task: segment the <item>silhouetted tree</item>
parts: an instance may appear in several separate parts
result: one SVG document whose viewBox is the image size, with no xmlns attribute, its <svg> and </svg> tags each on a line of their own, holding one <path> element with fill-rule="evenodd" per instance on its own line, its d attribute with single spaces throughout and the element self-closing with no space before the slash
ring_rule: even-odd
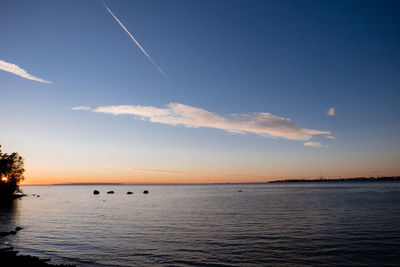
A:
<svg viewBox="0 0 400 267">
<path fill-rule="evenodd" d="M 24 167 L 24 161 L 22 157 L 17 153 L 13 153 L 9 154 L 1 152 L 1 144 L 0 147 L 0 177 L 1 175 L 0 182 L 0 197 L 7 197 L 12 195 L 17 192 L 20 192 L 19 184 L 24 178 L 23 174 L 25 170 Z"/>
</svg>

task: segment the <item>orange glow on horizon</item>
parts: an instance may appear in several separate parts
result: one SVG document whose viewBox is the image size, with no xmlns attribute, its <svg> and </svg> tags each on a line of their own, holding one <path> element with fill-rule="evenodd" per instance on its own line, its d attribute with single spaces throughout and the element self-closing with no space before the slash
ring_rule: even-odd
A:
<svg viewBox="0 0 400 267">
<path fill-rule="evenodd" d="M 275 180 L 296 179 L 316 179 L 320 177 L 320 173 L 303 171 L 290 170 L 283 173 L 271 170 L 270 171 L 254 170 L 248 173 L 244 170 L 234 172 L 233 167 L 231 172 L 226 169 L 220 172 L 206 171 L 202 171 L 197 169 L 181 171 L 161 171 L 157 169 L 152 170 L 148 169 L 132 169 L 110 168 L 100 168 L 98 169 L 74 170 L 47 169 L 45 172 L 41 169 L 31 170 L 26 173 L 25 178 L 21 185 L 41 185 L 64 184 L 81 184 L 110 183 L 157 184 L 203 184 L 226 183 L 262 183 Z M 368 172 L 364 172 L 349 170 L 340 173 L 331 172 L 333 173 L 323 175 L 325 179 L 344 177 L 369 177 L 371 176 Z M 391 171 L 384 174 L 387 176 L 395 176 L 399 172 Z"/>
<path fill-rule="evenodd" d="M 244 178 L 242 179 L 215 179 L 211 178 L 183 179 L 173 179 L 165 177 L 155 178 L 150 179 L 142 177 L 143 178 L 128 178 L 120 177 L 118 178 L 114 178 L 102 179 L 96 178 L 74 179 L 65 179 L 61 178 L 57 179 L 51 178 L 41 178 L 35 179 L 33 178 L 25 181 L 20 185 L 42 185 L 65 184 L 78 184 L 113 183 L 130 184 L 128 183 L 137 184 L 202 184 L 225 183 L 249 183 L 266 182 L 270 181 L 265 179 L 263 180 L 249 180 Z"/>
<path fill-rule="evenodd" d="M 132 174 L 110 173 L 100 173 L 96 174 L 92 173 L 84 173 L 80 174 L 74 173 L 29 173 L 21 185 L 37 185 L 87 183 L 133 183 L 148 184 L 154 183 L 186 184 L 234 183 L 264 182 L 267 182 L 271 180 L 275 180 L 278 178 L 269 178 L 265 176 L 231 174 L 209 173 L 197 173 L 189 175 L 184 173 L 180 174 L 175 173 L 159 175 L 161 174 L 145 173 Z"/>
</svg>

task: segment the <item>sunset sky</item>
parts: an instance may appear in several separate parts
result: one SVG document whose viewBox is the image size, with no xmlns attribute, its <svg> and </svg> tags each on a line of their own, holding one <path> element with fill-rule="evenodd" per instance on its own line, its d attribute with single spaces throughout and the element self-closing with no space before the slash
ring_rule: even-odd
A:
<svg viewBox="0 0 400 267">
<path fill-rule="evenodd" d="M 114 1 L 4 1 L 0 3 L 0 142 L 3 152 L 18 152 L 25 158 L 26 172 L 25 184 L 43 184 L 88 182 L 167 183 L 262 182 L 276 179 L 295 178 L 374 176 L 400 175 L 400 1 Z"/>
</svg>

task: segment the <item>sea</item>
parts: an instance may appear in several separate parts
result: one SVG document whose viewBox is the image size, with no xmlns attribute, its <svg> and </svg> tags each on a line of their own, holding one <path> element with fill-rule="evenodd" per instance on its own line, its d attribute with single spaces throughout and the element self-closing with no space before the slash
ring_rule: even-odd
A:
<svg viewBox="0 0 400 267">
<path fill-rule="evenodd" d="M 386 181 L 382 182 L 342 182 L 185 185 L 77 185 L 21 186 L 27 196 L 0 207 L 0 231 L 9 231 L 18 226 L 24 228 L 15 235 L 0 237 L 2 247 L 10 244 L 22 254 L 33 255 L 51 259 L 50 263 L 58 264 L 63 263 L 81 266 L 344 266 L 400 266 L 400 182 Z M 100 191 L 100 195 L 93 195 L 94 190 Z M 149 194 L 143 194 L 143 190 L 148 190 Z M 112 190 L 115 194 L 106 194 Z"/>
</svg>

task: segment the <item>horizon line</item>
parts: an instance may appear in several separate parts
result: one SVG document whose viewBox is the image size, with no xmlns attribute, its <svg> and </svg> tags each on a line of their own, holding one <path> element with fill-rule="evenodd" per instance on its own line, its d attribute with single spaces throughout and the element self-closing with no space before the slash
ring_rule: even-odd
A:
<svg viewBox="0 0 400 267">
<path fill-rule="evenodd" d="M 201 182 L 192 183 L 188 182 L 176 183 L 161 183 L 153 182 L 155 183 L 150 182 L 146 183 L 133 183 L 135 182 L 129 183 L 66 183 L 46 184 L 21 184 L 21 186 L 34 186 L 45 185 L 49 186 L 66 185 L 202 185 L 223 184 L 261 184 L 268 183 L 271 181 L 267 181 L 263 182 L 216 182 L 212 183 L 208 182 L 201 183 Z"/>
<path fill-rule="evenodd" d="M 102 182 L 96 183 L 97 182 L 89 183 L 91 182 L 73 183 L 57 183 L 49 184 L 51 183 L 35 184 L 21 184 L 21 186 L 40 186 L 44 185 L 48 186 L 67 185 L 215 185 L 238 184 L 265 184 L 277 182 L 282 182 L 311 181 L 309 182 L 316 181 L 351 181 L 355 179 L 365 179 L 384 180 L 384 178 L 393 178 L 400 179 L 400 175 L 395 175 L 393 176 L 377 176 L 363 177 L 365 176 L 351 177 L 323 178 L 296 178 L 278 179 L 266 181 L 240 182 L 203 182 L 205 183 L 197 182 L 190 182 L 172 183 L 174 182 L 168 183 L 160 183 L 156 182 L 140 183 L 130 182 L 132 183 L 122 183 L 112 182 L 106 183 Z"/>
</svg>

